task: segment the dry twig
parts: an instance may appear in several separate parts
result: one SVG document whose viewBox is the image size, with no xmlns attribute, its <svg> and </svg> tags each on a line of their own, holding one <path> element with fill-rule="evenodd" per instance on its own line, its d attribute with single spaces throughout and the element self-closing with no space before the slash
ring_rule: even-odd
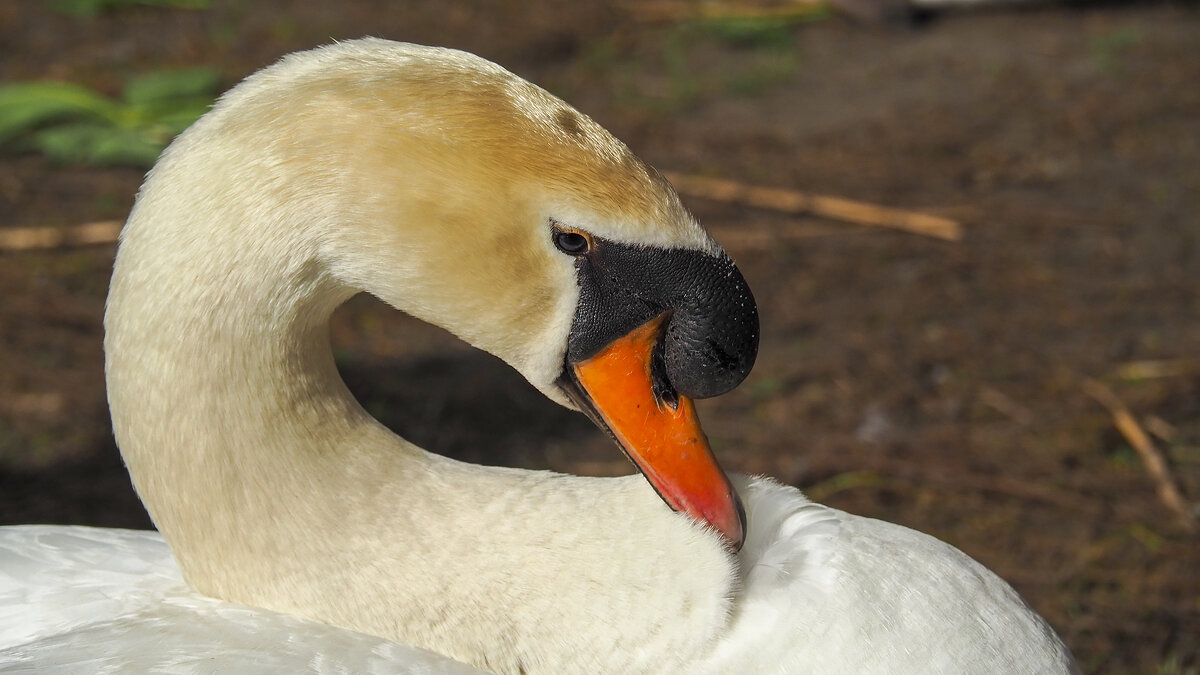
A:
<svg viewBox="0 0 1200 675">
<path fill-rule="evenodd" d="M 1030 410 L 999 390 L 983 384 L 978 391 L 978 398 L 980 402 L 1005 415 L 1021 426 L 1030 426 L 1034 420 L 1034 415 Z"/>
<path fill-rule="evenodd" d="M 742 223 L 733 224 L 706 220 L 705 229 L 724 247 L 732 251 L 759 250 L 767 250 L 779 246 L 781 241 L 797 241 L 806 239 L 846 235 L 847 229 L 841 225 L 806 224 L 802 227 L 791 227 L 782 230 L 759 227 L 748 227 Z"/>
<path fill-rule="evenodd" d="M 1164 457 L 1124 404 L 1110 388 L 1097 380 L 1089 379 L 1083 382 L 1083 391 L 1108 409 L 1118 430 L 1139 455 L 1147 471 L 1156 484 L 1156 492 L 1167 507 L 1176 513 L 1184 527 L 1189 530 L 1194 530 L 1196 526 L 1196 513 L 1185 499 Z"/>
<path fill-rule="evenodd" d="M 1157 415 L 1149 415 L 1143 418 L 1143 423 L 1148 432 L 1163 441 L 1169 444 L 1174 442 L 1178 435 L 1178 430 L 1176 427 Z"/>
<path fill-rule="evenodd" d="M 69 227 L 24 227 L 0 229 L 0 251 L 22 251 L 40 249 L 49 249 L 70 246 L 114 243 L 117 239 L 122 226 L 121 221 L 100 221 Z"/>
<path fill-rule="evenodd" d="M 896 229 L 950 241 L 959 241 L 962 236 L 962 224 L 951 219 L 836 197 L 819 195 L 787 189 L 756 186 L 729 180 L 666 172 L 667 177 L 679 192 L 690 196 L 794 214 L 808 213 L 845 222 Z"/>
<path fill-rule="evenodd" d="M 809 214 L 844 222 L 896 229 L 950 241 L 958 241 L 963 236 L 960 223 L 952 219 L 836 197 L 818 195 L 781 188 L 760 187 L 734 181 L 667 172 L 668 178 L 680 193 L 701 198 L 793 214 Z M 101 221 L 70 227 L 25 227 L 0 229 L 0 251 L 23 251 L 111 243 L 117 240 L 122 224 L 118 221 Z"/>
<path fill-rule="evenodd" d="M 1133 361 L 1122 364 L 1115 372 L 1116 378 L 1124 380 L 1138 380 L 1183 377 L 1200 374 L 1200 359 L 1192 358 L 1179 358 L 1175 359 Z"/>
</svg>

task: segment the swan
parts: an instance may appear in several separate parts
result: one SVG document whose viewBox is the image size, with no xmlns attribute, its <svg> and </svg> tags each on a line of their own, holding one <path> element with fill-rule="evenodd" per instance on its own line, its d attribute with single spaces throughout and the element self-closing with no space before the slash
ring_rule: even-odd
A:
<svg viewBox="0 0 1200 675">
<path fill-rule="evenodd" d="M 1074 673 L 1072 656 L 1051 628 L 1003 581 L 960 551 L 920 532 L 823 507 L 771 479 L 725 475 L 699 427 L 692 399 L 723 393 L 742 381 L 753 363 L 758 343 L 757 309 L 739 270 L 682 205 L 669 184 L 587 116 L 493 63 L 460 51 L 363 38 L 294 54 L 244 80 L 171 145 L 148 175 L 121 236 L 105 317 L 106 379 L 115 435 L 136 489 L 161 534 L 40 525 L 0 529 L 0 667 L 75 670 L 272 670 L 543 673 Z M 361 409 L 337 375 L 326 322 L 339 303 L 366 291 L 503 359 L 551 399 L 589 415 L 639 467 L 641 476 L 594 478 L 466 464 L 426 452 L 387 430 Z"/>
</svg>

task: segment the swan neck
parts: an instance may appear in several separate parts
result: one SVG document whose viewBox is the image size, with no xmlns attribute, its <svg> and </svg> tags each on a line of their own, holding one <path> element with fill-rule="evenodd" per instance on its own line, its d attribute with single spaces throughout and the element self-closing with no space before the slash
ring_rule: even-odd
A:
<svg viewBox="0 0 1200 675">
<path fill-rule="evenodd" d="M 135 485 L 157 526 L 176 550 L 185 568 L 210 556 L 187 552 L 213 549 L 213 538 L 228 538 L 228 550 L 237 550 L 236 539 L 278 539 L 278 534 L 253 531 L 273 527 L 281 510 L 308 509 L 314 519 L 321 514 L 304 504 L 337 503 L 332 492 L 344 487 L 330 453 L 353 438 L 378 428 L 347 391 L 335 368 L 329 343 L 327 323 L 332 310 L 355 291 L 335 281 L 300 247 L 258 242 L 295 255 L 264 258 L 214 228 L 206 250 L 193 251 L 185 260 L 165 253 L 161 244 L 174 228 L 195 226 L 188 223 L 157 222 L 152 229 L 134 212 L 116 263 L 106 318 L 106 372 L 115 434 Z"/>
</svg>

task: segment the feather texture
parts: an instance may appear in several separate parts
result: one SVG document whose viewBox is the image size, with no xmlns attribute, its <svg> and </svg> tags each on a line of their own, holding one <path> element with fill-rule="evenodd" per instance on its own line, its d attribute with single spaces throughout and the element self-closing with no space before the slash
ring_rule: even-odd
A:
<svg viewBox="0 0 1200 675">
<path fill-rule="evenodd" d="M 1077 673 L 1070 655 L 1054 633 L 1002 580 L 961 552 L 936 539 L 894 524 L 854 516 L 807 501 L 799 492 L 764 478 L 735 478 L 747 505 L 750 537 L 738 557 L 740 572 L 728 628 L 706 651 L 685 662 L 688 673 L 873 673 L 984 674 L 1004 672 Z M 166 544 L 157 533 L 58 526 L 0 527 L 0 668 L 7 672 L 162 672 L 471 673 L 480 671 L 428 651 L 304 619 L 207 598 L 187 588 Z"/>
<path fill-rule="evenodd" d="M 155 532 L 64 526 L 17 526 L 0 528 L 0 671 L 7 673 L 300 673 L 396 673 L 460 675 L 482 672 L 433 653 L 387 640 L 291 616 L 211 599 L 188 588 L 164 540 Z"/>
</svg>

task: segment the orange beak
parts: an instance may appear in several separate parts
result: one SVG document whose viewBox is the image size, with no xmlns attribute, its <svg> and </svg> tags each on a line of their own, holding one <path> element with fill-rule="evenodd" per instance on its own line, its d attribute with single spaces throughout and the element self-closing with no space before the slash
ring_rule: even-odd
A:
<svg viewBox="0 0 1200 675">
<path fill-rule="evenodd" d="M 582 392 L 568 389 L 568 393 L 592 419 L 609 432 L 669 506 L 709 525 L 722 535 L 732 550 L 739 550 L 744 540 L 745 520 L 743 507 L 728 478 L 718 464 L 700 424 L 691 398 L 679 395 L 674 406 L 655 394 L 651 369 L 653 354 L 668 314 L 664 313 L 611 343 L 593 357 L 572 366 L 572 375 Z"/>
</svg>

